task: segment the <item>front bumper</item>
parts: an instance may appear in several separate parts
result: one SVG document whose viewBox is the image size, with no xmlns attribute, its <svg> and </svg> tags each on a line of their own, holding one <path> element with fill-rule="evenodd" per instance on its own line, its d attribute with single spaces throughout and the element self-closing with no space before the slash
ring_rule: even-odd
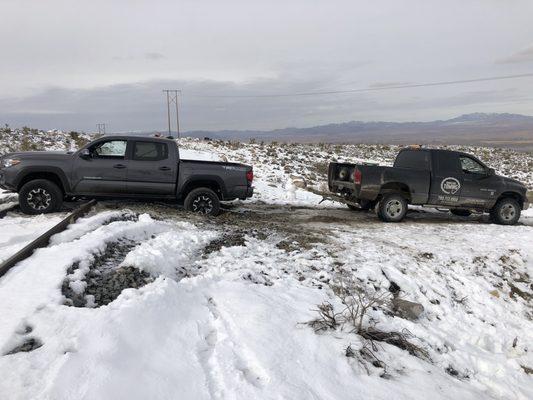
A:
<svg viewBox="0 0 533 400">
<path fill-rule="evenodd" d="M 16 191 L 15 188 L 8 183 L 8 180 L 6 176 L 6 170 L 4 169 L 0 169 L 0 188 L 7 191 Z"/>
<path fill-rule="evenodd" d="M 523 203 L 523 210 L 527 210 L 533 202 L 533 191 L 526 191 L 525 195 L 524 196 L 525 200 Z"/>
</svg>

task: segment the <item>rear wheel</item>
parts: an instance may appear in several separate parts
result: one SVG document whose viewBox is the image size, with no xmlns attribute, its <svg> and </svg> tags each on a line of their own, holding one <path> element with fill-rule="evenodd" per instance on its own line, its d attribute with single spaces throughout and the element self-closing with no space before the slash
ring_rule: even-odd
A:
<svg viewBox="0 0 533 400">
<path fill-rule="evenodd" d="M 28 182 L 22 186 L 19 192 L 19 205 L 21 210 L 26 214 L 38 214 L 49 213 L 60 210 L 63 200 L 63 195 L 61 189 L 53 182 L 43 179 L 37 179 Z"/>
<path fill-rule="evenodd" d="M 215 216 L 219 214 L 220 210 L 220 202 L 218 197 L 216 193 L 212 190 L 208 188 L 198 188 L 191 191 L 186 197 L 184 202 L 184 206 L 186 210 L 196 213 L 207 215 Z"/>
<path fill-rule="evenodd" d="M 450 210 L 451 214 L 458 216 L 465 217 L 471 216 L 470 215 L 473 213 L 469 210 L 465 209 L 452 209 Z"/>
<path fill-rule="evenodd" d="M 495 223 L 503 225 L 513 225 L 517 223 L 520 217 L 521 211 L 520 205 L 516 199 L 512 198 L 506 198 L 499 200 L 493 208 L 490 213 L 491 218 Z"/>
<path fill-rule="evenodd" d="M 382 221 L 387 222 L 398 222 L 402 221 L 405 216 L 407 212 L 408 205 L 407 201 L 403 195 L 396 193 L 385 194 L 378 204 L 377 208 L 377 212 L 378 216 Z"/>
</svg>

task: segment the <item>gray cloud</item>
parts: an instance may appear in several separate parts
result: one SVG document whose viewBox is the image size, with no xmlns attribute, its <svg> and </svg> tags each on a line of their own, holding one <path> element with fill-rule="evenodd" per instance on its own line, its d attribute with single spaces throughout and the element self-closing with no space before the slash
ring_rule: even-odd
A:
<svg viewBox="0 0 533 400">
<path fill-rule="evenodd" d="M 516 64 L 520 63 L 533 62 L 533 46 L 529 47 L 515 53 L 508 57 L 507 57 L 497 60 L 497 63 L 502 64 Z"/>
<path fill-rule="evenodd" d="M 155 60 L 153 61 L 164 59 L 165 57 L 163 54 L 155 52 L 147 52 L 149 53 L 145 53 L 144 57 L 149 60 Z"/>
<path fill-rule="evenodd" d="M 475 111 L 528 113 L 533 107 L 533 79 L 510 80 L 475 82 L 476 78 L 527 74 L 529 50 L 512 55 L 506 64 L 493 62 L 513 48 L 518 49 L 533 38 L 533 1 L 515 0 L 512 7 L 498 0 L 472 1 L 382 0 L 378 2 L 359 0 L 306 0 L 254 2 L 244 0 L 158 1 L 156 7 L 149 0 L 93 0 L 89 2 L 20 0 L 2 2 L 2 15 L 8 15 L 0 25 L 3 61 L 0 65 L 0 122 L 37 127 L 92 130 L 96 123 L 105 122 L 115 131 L 165 129 L 166 110 L 162 88 L 183 89 L 181 115 L 183 129 L 269 129 L 293 125 L 302 126 L 351 120 L 432 120 Z M 238 98 L 257 94 L 343 91 L 360 88 L 373 91 L 280 98 Z M 462 85 L 409 88 L 411 84 L 433 82 L 455 82 L 473 80 Z"/>
<path fill-rule="evenodd" d="M 298 80 L 278 78 L 274 79 L 260 79 L 250 82 L 238 84 L 234 82 L 161 80 L 115 85 L 93 89 L 50 88 L 33 96 L 0 100 L 0 123 L 8 123 L 13 126 L 29 125 L 45 129 L 54 128 L 93 131 L 96 123 L 106 123 L 110 132 L 166 130 L 166 100 L 162 88 L 178 88 L 182 90 L 180 101 L 180 119 L 183 130 L 260 129 L 270 129 L 291 126 L 299 127 L 353 120 L 427 120 L 452 117 L 458 114 L 477 111 L 517 111 L 517 104 L 528 103 L 528 87 L 512 88 L 501 87 L 490 91 L 476 84 L 461 89 L 446 87 L 369 92 L 335 95 L 271 98 L 221 97 L 229 93 L 243 96 L 275 90 L 286 92 L 297 92 L 303 89 L 316 90 L 323 88 L 327 81 L 306 79 Z"/>
</svg>

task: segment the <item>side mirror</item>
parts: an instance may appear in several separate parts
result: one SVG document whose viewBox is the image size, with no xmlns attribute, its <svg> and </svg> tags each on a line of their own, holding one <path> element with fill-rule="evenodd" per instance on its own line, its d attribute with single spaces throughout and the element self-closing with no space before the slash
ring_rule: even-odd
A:
<svg viewBox="0 0 533 400">
<path fill-rule="evenodd" d="M 490 176 L 496 175 L 495 174 L 495 170 L 493 168 L 489 168 L 488 171 L 487 175 L 488 174 Z"/>
<path fill-rule="evenodd" d="M 86 148 L 81 150 L 79 156 L 84 159 L 88 159 L 91 158 L 91 154 L 89 150 L 89 149 Z"/>
</svg>

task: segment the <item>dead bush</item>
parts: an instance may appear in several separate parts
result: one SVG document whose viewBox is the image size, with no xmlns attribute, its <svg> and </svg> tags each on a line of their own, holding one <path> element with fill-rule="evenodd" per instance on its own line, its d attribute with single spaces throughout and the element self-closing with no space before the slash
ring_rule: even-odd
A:
<svg viewBox="0 0 533 400">
<path fill-rule="evenodd" d="M 342 285 L 335 288 L 335 292 L 344 307 L 340 312 L 336 312 L 334 306 L 329 302 L 325 302 L 317 306 L 318 317 L 307 324 L 317 332 L 340 329 L 349 329 L 349 333 L 355 333 L 362 339 L 363 345 L 356 358 L 360 357 L 376 367 L 385 368 L 385 364 L 374 354 L 379 351 L 377 343 L 386 343 L 406 351 L 413 356 L 430 361 L 429 352 L 408 340 L 414 337 L 409 331 L 405 330 L 401 332 L 387 332 L 379 330 L 366 321 L 370 310 L 382 307 L 388 302 L 391 293 L 387 291 L 368 294 L 357 288 Z M 346 351 L 346 356 L 350 357 L 354 356 L 354 349 L 349 345 Z"/>
<path fill-rule="evenodd" d="M 307 323 L 317 332 L 329 330 L 334 330 L 338 328 L 342 322 L 343 317 L 342 313 L 335 313 L 334 308 L 332 304 L 328 302 L 325 302 L 319 305 L 315 311 L 320 315 L 315 319 Z"/>
</svg>

